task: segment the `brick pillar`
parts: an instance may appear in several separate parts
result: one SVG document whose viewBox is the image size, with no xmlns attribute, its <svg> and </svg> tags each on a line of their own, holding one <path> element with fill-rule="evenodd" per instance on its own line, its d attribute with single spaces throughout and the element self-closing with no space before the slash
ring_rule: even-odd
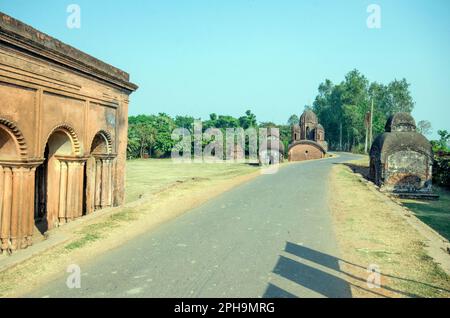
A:
<svg viewBox="0 0 450 318">
<path fill-rule="evenodd" d="M 61 157 L 57 157 L 60 165 L 59 185 L 59 205 L 58 214 L 59 226 L 82 216 L 83 214 L 84 169 L 85 159 L 81 158 Z"/>
<path fill-rule="evenodd" d="M 128 139 L 127 135 L 128 129 L 128 101 L 124 101 L 120 104 L 118 118 L 119 116 L 118 124 L 117 145 L 117 149 L 116 170 L 114 174 L 114 192 L 113 205 L 116 206 L 122 205 L 124 203 L 125 193 L 125 183 L 126 163 L 126 159 L 127 143 Z"/>
<path fill-rule="evenodd" d="M 85 182 L 86 186 L 85 192 L 86 198 L 86 214 L 90 214 L 94 212 L 95 210 L 95 196 L 96 174 L 96 162 L 95 158 L 92 157 L 87 160 L 86 165 L 86 178 Z"/>
<path fill-rule="evenodd" d="M 30 246 L 32 243 L 32 238 L 34 227 L 34 194 L 35 172 L 36 166 L 25 162 L 11 162 L 9 163 L 0 163 L 0 240 L 1 242 L 0 251 L 11 250 L 16 250 Z"/>
<path fill-rule="evenodd" d="M 21 199 L 21 195 L 23 192 L 23 173 L 22 168 L 18 167 L 12 167 L 12 189 L 13 193 L 12 197 L 11 216 L 11 223 L 10 234 L 11 246 L 12 250 L 20 249 L 21 229 L 21 225 L 22 220 L 21 216 L 23 207 L 23 202 Z"/>
<path fill-rule="evenodd" d="M 13 189 L 12 188 L 12 169 L 8 167 L 2 167 L 3 175 L 1 176 L 3 179 L 3 190 L 1 194 L 3 198 L 2 199 L 1 227 L 1 250 L 3 251 L 7 250 L 10 246 L 10 238 L 11 220 L 12 198 Z"/>
<path fill-rule="evenodd" d="M 26 245 L 27 247 L 32 245 L 33 243 L 32 238 L 34 231 L 34 218 L 35 210 L 34 212 L 35 206 L 34 198 L 35 192 L 35 179 L 36 167 L 34 167 L 29 170 L 27 178 L 28 178 L 27 185 L 28 183 L 28 185 L 27 189 L 28 193 L 32 194 L 33 198 L 26 201 L 28 202 L 27 209 L 28 213 L 27 224 L 27 229 L 25 233 L 25 237 Z"/>
<path fill-rule="evenodd" d="M 68 209 L 67 194 L 68 166 L 67 162 L 63 161 L 60 161 L 60 171 L 59 194 L 59 202 L 58 217 L 58 221 L 59 225 L 64 224 L 66 223 L 67 209 Z"/>
<path fill-rule="evenodd" d="M 95 201 L 95 210 L 101 209 L 101 196 L 102 176 L 102 163 L 101 159 L 96 159 L 95 168 L 95 197 L 94 195 Z"/>
<path fill-rule="evenodd" d="M 76 167 L 76 163 L 74 162 L 68 162 L 67 187 L 67 194 L 66 203 L 67 201 L 66 210 L 66 220 L 69 221 L 73 220 L 75 218 L 77 206 L 76 205 L 77 199 L 77 195 L 76 190 L 78 186 L 77 187 Z"/>
</svg>

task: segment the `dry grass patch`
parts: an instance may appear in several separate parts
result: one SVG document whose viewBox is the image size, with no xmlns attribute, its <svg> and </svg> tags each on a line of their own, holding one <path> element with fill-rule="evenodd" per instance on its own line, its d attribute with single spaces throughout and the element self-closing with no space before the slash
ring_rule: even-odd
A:
<svg viewBox="0 0 450 318">
<path fill-rule="evenodd" d="M 404 210 L 392 203 L 389 199 L 375 193 L 351 170 L 360 167 L 365 168 L 368 160 L 364 159 L 352 162 L 350 166 L 340 165 L 333 167 L 331 178 L 331 206 L 342 257 L 341 267 L 352 285 L 352 292 L 355 297 L 450 297 L 450 278 L 425 252 L 426 241 L 404 218 Z M 379 267 L 382 274 L 381 278 L 382 288 L 378 289 L 370 289 L 367 285 L 368 274 L 367 269 L 371 264 Z"/>
<path fill-rule="evenodd" d="M 223 163 L 210 164 L 206 163 L 175 163 L 170 159 L 139 159 L 127 161 L 126 200 L 127 203 L 138 199 L 145 195 L 154 194 L 181 183 L 196 181 L 206 181 L 210 180 L 215 181 L 225 180 L 257 171 L 259 167 L 247 164 Z"/>
</svg>

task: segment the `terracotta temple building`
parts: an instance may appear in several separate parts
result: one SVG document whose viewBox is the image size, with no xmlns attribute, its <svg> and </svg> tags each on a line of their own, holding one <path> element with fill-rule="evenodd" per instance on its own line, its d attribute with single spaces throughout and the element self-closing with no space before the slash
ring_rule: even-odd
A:
<svg viewBox="0 0 450 318">
<path fill-rule="evenodd" d="M 325 140 L 325 132 L 323 126 L 318 121 L 316 114 L 310 110 L 305 110 L 301 116 L 298 124 L 292 127 L 292 143 L 289 145 L 288 154 L 289 161 L 300 161 L 324 158 L 328 150 L 328 146 Z"/>
<path fill-rule="evenodd" d="M 0 12 L 0 229 L 1 251 L 25 248 L 31 244 L 34 233 L 44 232 L 101 208 L 122 205 L 124 198 L 124 177 L 126 156 L 129 95 L 138 88 L 130 82 L 128 74 L 32 28 Z"/>
<path fill-rule="evenodd" d="M 397 113 L 390 117 L 387 122 L 385 128 L 385 132 L 377 137 L 373 143 L 370 152 L 370 176 L 374 183 L 378 185 L 382 191 L 388 192 L 402 196 L 427 197 L 437 197 L 432 192 L 432 178 L 433 156 L 432 147 L 429 141 L 421 134 L 416 131 L 416 126 L 415 121 L 411 115 L 407 113 Z"/>
</svg>

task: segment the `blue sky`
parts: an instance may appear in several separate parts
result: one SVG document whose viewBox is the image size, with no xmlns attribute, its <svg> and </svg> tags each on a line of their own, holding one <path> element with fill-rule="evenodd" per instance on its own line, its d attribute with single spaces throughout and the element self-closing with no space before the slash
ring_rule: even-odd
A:
<svg viewBox="0 0 450 318">
<path fill-rule="evenodd" d="M 450 129 L 450 0 L 295 0 L 291 1 L 239 0 L 187 0 L 181 1 L 131 0 L 125 1 L 89 0 L 0 0 L 0 10 L 40 30 L 130 73 L 132 81 L 141 87 L 132 97 L 130 114 L 166 112 L 171 115 L 189 115 L 205 118 L 212 112 L 240 116 L 249 108 L 257 115 L 258 120 L 285 123 L 291 114 L 302 112 L 304 105 L 313 102 L 319 84 L 326 78 L 339 83 L 350 70 L 357 68 L 371 80 L 385 83 L 405 77 L 411 84 L 411 91 L 416 104 L 414 115 L 417 121 L 424 119 L 431 120 L 435 138 L 437 129 Z M 81 6 L 81 29 L 70 29 L 66 27 L 67 6 L 73 2 Z M 368 4 L 380 4 L 382 29 L 369 29 L 366 24 Z"/>
</svg>

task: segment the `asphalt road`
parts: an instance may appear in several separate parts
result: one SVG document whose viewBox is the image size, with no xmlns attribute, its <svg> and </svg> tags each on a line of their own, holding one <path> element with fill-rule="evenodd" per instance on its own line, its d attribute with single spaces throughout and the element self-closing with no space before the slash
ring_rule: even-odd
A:
<svg viewBox="0 0 450 318">
<path fill-rule="evenodd" d="M 226 193 L 187 213 L 98 257 L 81 268 L 81 289 L 69 289 L 66 285 L 68 273 L 42 287 L 27 296 L 36 297 L 347 297 L 351 297 L 349 285 L 339 271 L 337 244 L 334 236 L 328 204 L 328 176 L 333 164 L 357 157 L 342 153 L 339 158 L 292 164 L 282 168 L 277 174 L 263 175 Z"/>
</svg>

